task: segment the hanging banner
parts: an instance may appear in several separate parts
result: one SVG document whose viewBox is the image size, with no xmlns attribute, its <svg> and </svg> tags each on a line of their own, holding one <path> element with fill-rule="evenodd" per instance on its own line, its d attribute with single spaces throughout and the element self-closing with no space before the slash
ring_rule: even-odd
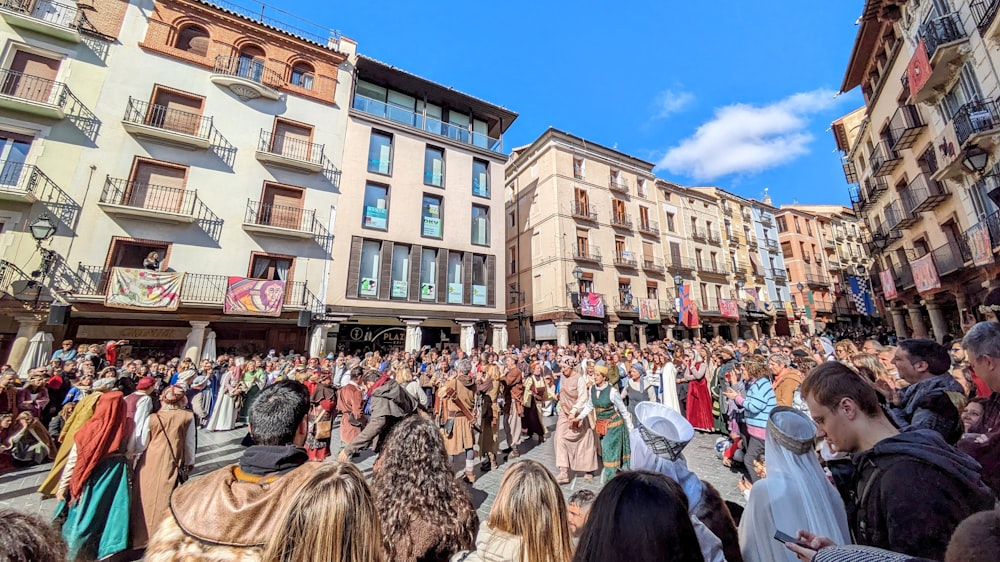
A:
<svg viewBox="0 0 1000 562">
<path fill-rule="evenodd" d="M 604 295 L 599 293 L 581 293 L 580 298 L 580 315 L 583 316 L 602 318 L 605 316 L 605 306 Z"/>
<path fill-rule="evenodd" d="M 639 319 L 643 321 L 660 322 L 660 317 L 658 303 L 658 299 L 645 298 L 635 299 L 638 301 L 639 313 Z"/>
<path fill-rule="evenodd" d="M 896 299 L 898 295 L 891 269 L 892 268 L 888 268 L 879 272 L 879 276 L 881 283 L 884 297 L 888 300 Z"/>
<path fill-rule="evenodd" d="M 974 265 L 981 266 L 992 264 L 994 260 L 989 232 L 985 224 L 979 223 L 967 231 L 967 238 Z"/>
<path fill-rule="evenodd" d="M 140 310 L 176 311 L 180 304 L 181 289 L 185 273 L 176 272 L 159 272 L 147 270 L 115 267 L 111 271 L 105 297 L 105 305 L 109 307 Z"/>
<path fill-rule="evenodd" d="M 875 307 L 869 287 L 867 279 L 859 276 L 850 276 L 848 280 L 849 290 L 852 299 L 855 305 L 856 310 L 861 314 L 868 316 L 873 316 L 875 311 Z"/>
<path fill-rule="evenodd" d="M 907 75 L 909 90 L 908 95 L 915 96 L 924 87 L 931 75 L 931 68 L 924 40 L 921 38 L 916 47 L 916 49 L 907 66 Z"/>
<path fill-rule="evenodd" d="M 929 253 L 919 258 L 910 262 L 911 269 L 916 289 L 920 293 L 930 291 L 941 287 L 941 283 L 933 259 L 933 255 Z"/>
<path fill-rule="evenodd" d="M 682 323 L 689 328 L 694 328 L 700 326 L 700 319 L 698 313 L 696 304 L 692 296 L 690 285 L 682 285 L 678 286 L 678 297 L 680 301 L 680 313 Z"/>
<path fill-rule="evenodd" d="M 721 316 L 724 318 L 735 319 L 739 319 L 739 308 L 737 300 L 733 299 L 719 299 L 719 304 Z"/>
<path fill-rule="evenodd" d="M 784 305 L 785 313 L 788 318 L 794 318 L 795 314 L 793 303 L 790 301 L 785 301 Z"/>
<path fill-rule="evenodd" d="M 281 316 L 286 287 L 285 281 L 275 280 L 250 279 L 239 277 L 229 277 L 224 306 L 224 314 L 253 316 L 276 317 Z"/>
<path fill-rule="evenodd" d="M 754 310 L 761 310 L 761 303 L 759 295 L 759 292 L 757 288 L 745 288 L 744 291 L 747 296 L 748 302 L 752 303 Z"/>
</svg>

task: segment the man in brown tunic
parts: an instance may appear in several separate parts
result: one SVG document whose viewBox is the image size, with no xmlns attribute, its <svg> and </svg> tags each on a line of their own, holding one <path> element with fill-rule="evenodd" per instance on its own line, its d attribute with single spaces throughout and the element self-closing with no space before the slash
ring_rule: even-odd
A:
<svg viewBox="0 0 1000 562">
<path fill-rule="evenodd" d="M 511 459 L 519 455 L 518 446 L 522 440 L 522 420 L 524 409 L 523 403 L 525 390 L 522 372 L 513 356 L 508 356 L 506 360 L 507 369 L 502 382 L 503 405 L 502 411 Z"/>
<path fill-rule="evenodd" d="M 471 360 L 463 359 L 456 362 L 455 369 L 458 375 L 445 383 L 440 408 L 440 417 L 445 424 L 445 448 L 449 456 L 465 454 L 465 477 L 471 484 L 474 480 L 474 447 L 476 442 L 473 422 L 476 418 L 474 413 L 475 403 L 476 383 L 470 374 L 471 368 Z"/>
</svg>

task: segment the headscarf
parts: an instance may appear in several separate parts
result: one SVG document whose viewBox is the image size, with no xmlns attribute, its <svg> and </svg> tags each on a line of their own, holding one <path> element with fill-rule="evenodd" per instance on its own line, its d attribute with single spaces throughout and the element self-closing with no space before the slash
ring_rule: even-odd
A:
<svg viewBox="0 0 1000 562">
<path fill-rule="evenodd" d="M 655 402 L 643 401 L 635 406 L 635 428 L 629 434 L 632 451 L 630 465 L 633 470 L 650 470 L 664 474 L 682 486 L 689 500 L 689 512 L 693 514 L 702 497 L 703 485 L 699 477 L 688 469 L 682 450 L 694 436 L 694 428 L 684 417 L 670 407 Z"/>
<path fill-rule="evenodd" d="M 96 391 L 103 390 L 114 389 L 117 379 L 113 377 L 106 377 L 97 379 L 92 383 L 91 388 Z"/>
<path fill-rule="evenodd" d="M 186 401 L 186 393 L 182 386 L 176 385 L 172 385 L 162 391 L 160 397 L 160 401 L 165 405 L 178 407 Z"/>
<path fill-rule="evenodd" d="M 127 435 L 126 426 L 126 406 L 121 391 L 110 391 L 101 395 L 97 402 L 93 416 L 81 427 L 73 438 L 77 453 L 77 461 L 70 480 L 70 495 L 73 500 L 82 495 L 83 488 L 96 466 L 107 457 L 120 452 Z"/>
<path fill-rule="evenodd" d="M 775 407 L 769 416 L 765 448 L 767 455 L 767 477 L 754 484 L 739 530 L 743 556 L 746 562 L 794 561 L 796 557 L 780 543 L 772 539 L 776 530 L 792 535 L 800 528 L 831 538 L 835 544 L 851 543 L 851 538 L 845 508 L 840 495 L 827 478 L 815 454 L 814 442 L 817 431 L 815 425 L 807 415 L 796 409 L 787 407 Z"/>
</svg>

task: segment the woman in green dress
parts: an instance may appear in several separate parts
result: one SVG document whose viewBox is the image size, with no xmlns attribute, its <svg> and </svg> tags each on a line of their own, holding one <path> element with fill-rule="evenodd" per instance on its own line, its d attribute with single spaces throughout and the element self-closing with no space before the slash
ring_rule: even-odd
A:
<svg viewBox="0 0 1000 562">
<path fill-rule="evenodd" d="M 611 479 L 618 471 L 628 469 L 630 457 L 629 431 L 633 428 L 631 418 L 617 390 L 608 383 L 608 368 L 598 365 L 593 368 L 594 374 L 594 384 L 590 390 L 590 396 L 597 420 L 595 429 L 600 439 L 604 470 L 602 476 L 603 482 Z"/>
<path fill-rule="evenodd" d="M 242 392 L 242 401 L 237 418 L 237 423 L 247 423 L 250 406 L 267 382 L 267 375 L 261 365 L 256 360 L 250 359 L 244 366 L 243 375 L 239 385 Z"/>
</svg>

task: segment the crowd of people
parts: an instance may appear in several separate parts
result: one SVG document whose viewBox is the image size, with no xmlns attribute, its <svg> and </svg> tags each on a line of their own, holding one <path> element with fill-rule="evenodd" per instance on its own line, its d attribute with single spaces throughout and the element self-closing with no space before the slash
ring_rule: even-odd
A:
<svg viewBox="0 0 1000 562">
<path fill-rule="evenodd" d="M 56 539 L 47 523 L 12 511 L 0 513 L 0 537 L 23 533 L 27 560 L 137 558 L 155 561 L 233 560 L 300 561 L 503 561 L 548 562 L 673 559 L 698 561 L 847 560 L 992 560 L 1000 550 L 1000 517 L 994 509 L 1000 477 L 1000 323 L 982 322 L 956 342 L 895 338 L 883 331 L 865 340 L 822 336 L 668 341 L 560 346 L 549 344 L 504 349 L 443 347 L 310 357 L 294 353 L 190 359 L 121 357 L 122 340 L 76 348 L 70 340 L 22 382 L 10 366 L 0 367 L 0 470 L 53 462 L 39 493 L 58 498 Z M 688 467 L 683 452 L 698 432 L 714 435 L 720 462 L 738 473 L 747 508 L 730 502 Z M 198 431 L 228 431 L 246 426 L 245 449 L 236 464 L 193 477 Z M 494 469 L 504 473 L 486 521 L 480 522 L 467 485 Z M 554 441 L 555 466 L 517 458 L 545 439 Z M 582 488 L 565 499 L 564 490 L 578 478 L 603 482 L 599 495 Z M 366 449 L 378 456 L 368 479 L 351 463 Z"/>
</svg>

